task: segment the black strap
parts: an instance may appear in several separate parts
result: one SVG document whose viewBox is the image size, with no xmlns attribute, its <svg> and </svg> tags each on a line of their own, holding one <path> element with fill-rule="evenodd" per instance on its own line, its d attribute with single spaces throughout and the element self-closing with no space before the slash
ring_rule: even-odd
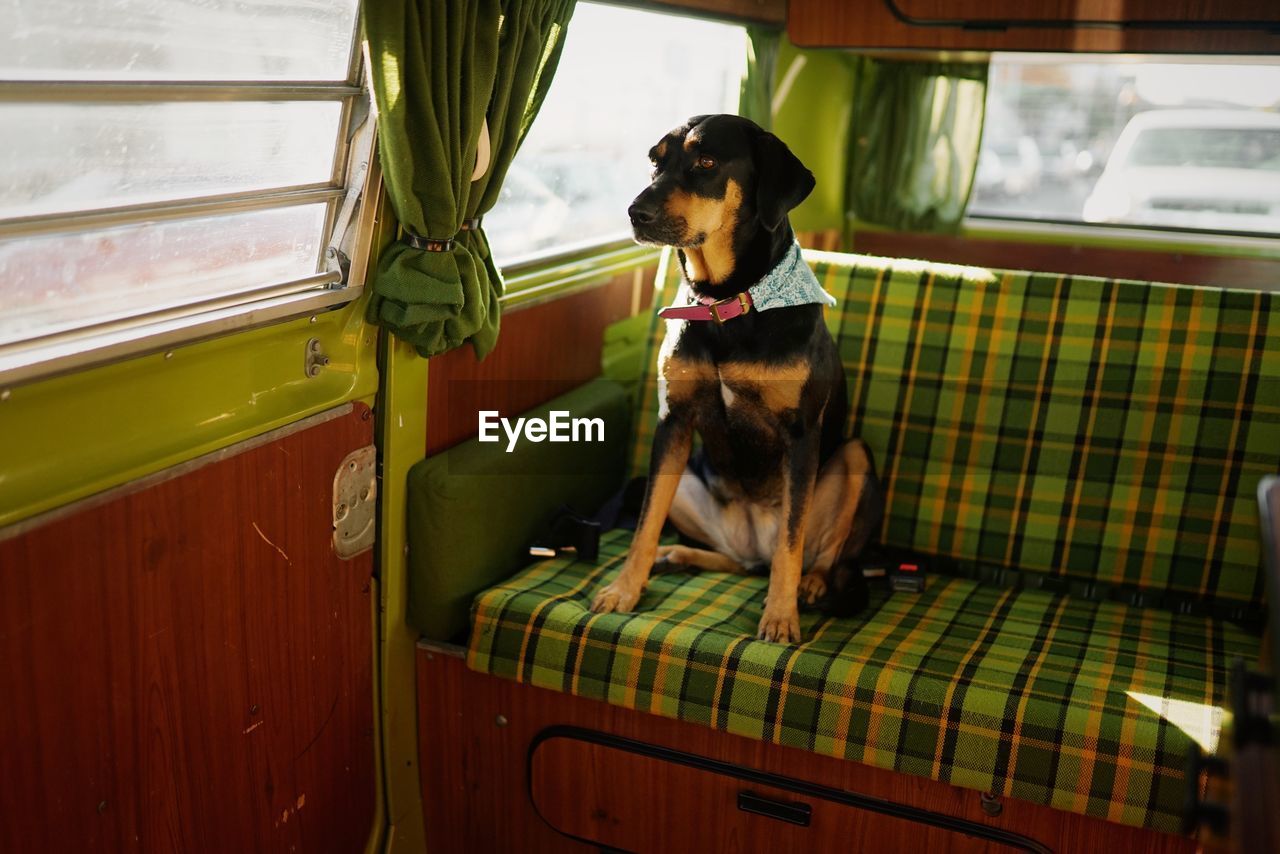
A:
<svg viewBox="0 0 1280 854">
<path fill-rule="evenodd" d="M 429 238 L 418 235 L 407 226 L 403 226 L 401 240 L 408 245 L 421 250 L 431 252 L 447 252 L 453 250 L 458 234 L 452 238 L 444 239 Z M 478 230 L 483 222 L 481 217 L 463 220 L 458 235 L 465 231 Z"/>
</svg>

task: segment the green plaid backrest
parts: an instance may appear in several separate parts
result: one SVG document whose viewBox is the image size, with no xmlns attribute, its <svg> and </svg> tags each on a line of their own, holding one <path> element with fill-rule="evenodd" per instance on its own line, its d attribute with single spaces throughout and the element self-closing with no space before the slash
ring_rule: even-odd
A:
<svg viewBox="0 0 1280 854">
<path fill-rule="evenodd" d="M 1280 333 L 1280 305 L 1270 294 L 962 267 L 816 252 L 809 259 L 828 289 L 840 299 L 838 340 L 850 385 L 850 432 L 864 437 L 876 452 L 887 487 L 886 542 L 976 563 L 1041 572 L 1111 585 L 1261 604 L 1262 586 L 1255 491 L 1259 478 L 1280 466 L 1280 339 L 1268 347 L 1268 333 Z"/>
<path fill-rule="evenodd" d="M 888 511 L 881 537 L 887 543 L 986 566 L 1007 567 L 1099 583 L 1257 604 L 1263 596 L 1254 490 L 1260 477 L 1280 469 L 1280 337 L 1268 348 L 1268 332 L 1280 334 L 1280 305 L 1270 294 L 983 269 L 810 251 L 806 256 L 839 306 L 827 314 L 849 376 L 851 433 L 871 445 L 887 487 Z M 656 378 L 649 367 L 633 456 L 633 471 L 644 472 L 656 411 Z M 650 363 L 665 330 L 655 323 Z"/>
</svg>

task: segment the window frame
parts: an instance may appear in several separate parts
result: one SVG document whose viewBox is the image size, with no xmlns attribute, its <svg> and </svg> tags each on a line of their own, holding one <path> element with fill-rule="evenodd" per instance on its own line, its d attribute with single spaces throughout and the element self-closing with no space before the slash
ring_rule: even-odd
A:
<svg viewBox="0 0 1280 854">
<path fill-rule="evenodd" d="M 1280 233 L 1250 232 L 1221 229 L 1212 230 L 1131 223 L 1109 223 L 1057 218 L 1039 218 L 989 213 L 970 213 L 972 192 L 960 224 L 959 235 L 994 238 L 1159 251 L 1167 251 L 1174 247 L 1196 254 L 1218 254 L 1271 259 L 1280 257 Z M 1232 55 L 1170 54 L 1077 54 L 1057 52 L 992 51 L 991 58 L 1001 53 L 1018 57 L 1022 63 L 1045 65 L 1099 63 L 1113 61 L 1136 65 L 1159 64 L 1236 65 L 1249 63 L 1280 68 L 1280 57 L 1251 54 Z M 849 226 L 856 228 L 877 227 L 854 220 Z M 980 148 L 986 142 L 984 125 Z"/>
<path fill-rule="evenodd" d="M 661 254 L 661 247 L 638 244 L 629 237 L 589 241 L 558 248 L 543 254 L 532 255 L 502 269 L 506 288 L 499 301 L 506 310 L 528 307 L 606 284 L 618 275 L 656 265 Z"/>
<path fill-rule="evenodd" d="M 383 195 L 376 143 L 376 121 L 364 72 L 360 19 L 358 12 L 351 33 L 346 77 L 342 80 L 309 82 L 245 81 L 116 81 L 0 80 L 0 103 L 144 103 L 256 101 L 340 101 L 341 107 L 328 182 L 66 212 L 42 214 L 0 220 L 0 238 L 69 233 L 104 227 L 324 203 L 326 207 L 313 274 L 282 282 L 262 282 L 230 294 L 214 295 L 175 305 L 162 305 L 115 319 L 92 321 L 0 345 L 0 386 L 13 386 L 337 308 L 359 299 L 363 295 L 372 253 L 374 226 Z M 341 234 L 335 232 L 344 209 L 349 215 Z"/>
<path fill-rule="evenodd" d="M 505 293 L 498 299 L 506 311 L 538 304 L 603 285 L 624 273 L 656 266 L 662 253 L 662 247 L 639 244 L 621 230 L 617 234 L 566 243 L 517 257 L 512 263 L 496 265 L 504 278 Z M 746 28 L 761 25 L 763 20 L 726 11 L 678 6 L 657 6 L 637 0 L 589 0 L 594 4 L 678 19 L 686 19 Z M 743 54 L 747 53 L 747 33 L 744 31 Z"/>
</svg>

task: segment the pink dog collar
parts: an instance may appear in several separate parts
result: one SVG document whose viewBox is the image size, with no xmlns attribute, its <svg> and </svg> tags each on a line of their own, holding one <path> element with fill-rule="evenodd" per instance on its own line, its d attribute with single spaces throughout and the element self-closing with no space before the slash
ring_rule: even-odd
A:
<svg viewBox="0 0 1280 854">
<path fill-rule="evenodd" d="M 700 297 L 697 304 L 686 306 L 670 306 L 659 309 L 658 314 L 660 318 L 696 321 L 712 321 L 719 324 L 748 313 L 754 304 L 750 292 L 744 291 L 733 296 L 720 300 L 709 300 L 704 297 Z"/>
</svg>

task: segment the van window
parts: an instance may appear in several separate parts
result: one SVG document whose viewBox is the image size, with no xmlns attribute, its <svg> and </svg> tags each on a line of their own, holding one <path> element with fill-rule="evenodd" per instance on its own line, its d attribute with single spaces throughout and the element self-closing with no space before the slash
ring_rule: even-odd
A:
<svg viewBox="0 0 1280 854">
<path fill-rule="evenodd" d="M 495 260 L 504 267 L 630 235 L 626 209 L 631 199 L 647 184 L 649 175 L 648 149 L 664 132 L 699 113 L 736 112 L 741 82 L 746 66 L 746 37 L 743 27 L 581 2 L 574 12 L 554 82 L 524 144 L 513 161 L 496 205 L 484 219 Z"/>
<path fill-rule="evenodd" d="M 265 0 L 124 0 L 109 4 L 45 0 L 21 4 L 0 30 L 0 179 L 0 368 L 10 367 L 13 354 L 121 322 L 142 325 L 162 313 L 217 304 L 220 310 L 261 297 L 330 289 L 342 278 L 325 267 L 330 231 L 344 194 L 346 133 L 362 91 L 352 84 L 357 1 L 286 4 Z"/>
<path fill-rule="evenodd" d="M 996 54 L 991 62 L 983 139 L 969 212 L 971 216 L 1218 232 L 1280 234 L 1280 65 L 1269 59 L 1204 60 L 1191 57 L 1165 57 L 1148 59 Z"/>
</svg>

